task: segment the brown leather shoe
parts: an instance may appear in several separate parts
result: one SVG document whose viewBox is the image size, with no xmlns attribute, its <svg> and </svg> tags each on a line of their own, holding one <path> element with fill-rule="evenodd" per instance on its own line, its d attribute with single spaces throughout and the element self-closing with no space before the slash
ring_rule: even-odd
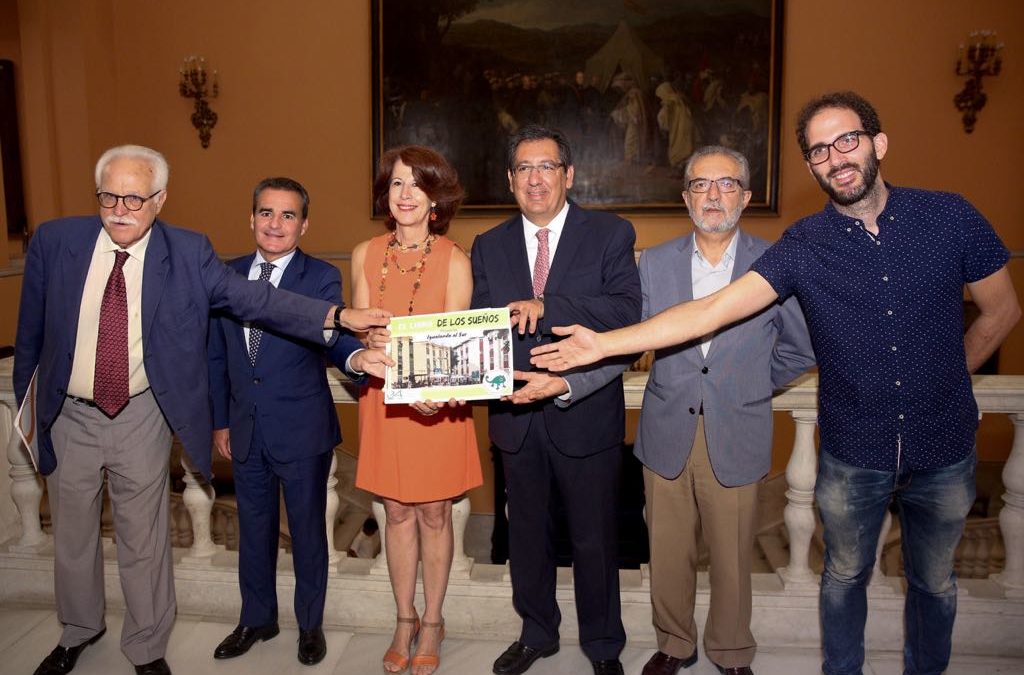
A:
<svg viewBox="0 0 1024 675">
<path fill-rule="evenodd" d="M 681 668 L 689 668 L 696 664 L 698 657 L 696 649 L 691 656 L 685 659 L 680 659 L 658 651 L 653 655 L 644 667 L 641 675 L 675 675 Z"/>
</svg>

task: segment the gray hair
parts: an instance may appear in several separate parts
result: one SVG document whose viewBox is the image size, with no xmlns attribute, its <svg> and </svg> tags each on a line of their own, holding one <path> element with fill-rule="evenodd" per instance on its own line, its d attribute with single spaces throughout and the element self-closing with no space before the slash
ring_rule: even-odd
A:
<svg viewBox="0 0 1024 675">
<path fill-rule="evenodd" d="M 750 190 L 750 171 L 748 161 L 744 155 L 736 150 L 720 145 L 709 145 L 698 148 L 687 160 L 684 171 L 684 181 L 687 185 L 692 178 L 691 170 L 696 161 L 707 156 L 718 155 L 723 155 L 732 159 L 738 163 L 740 167 L 740 175 L 735 177 L 740 180 L 742 187 L 746 190 Z"/>
<path fill-rule="evenodd" d="M 97 162 L 95 168 L 95 177 L 96 189 L 100 188 L 103 173 L 109 164 L 116 159 L 132 159 L 141 160 L 149 164 L 153 173 L 152 190 L 157 191 L 166 189 L 169 175 L 169 166 L 167 160 L 160 152 L 144 146 L 136 145 L 122 145 L 111 148 L 104 152 Z"/>
</svg>

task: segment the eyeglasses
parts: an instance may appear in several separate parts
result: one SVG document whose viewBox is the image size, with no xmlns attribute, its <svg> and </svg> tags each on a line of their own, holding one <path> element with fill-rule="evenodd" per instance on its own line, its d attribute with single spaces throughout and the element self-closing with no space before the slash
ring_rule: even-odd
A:
<svg viewBox="0 0 1024 675">
<path fill-rule="evenodd" d="M 804 154 L 805 159 L 811 164 L 815 165 L 823 163 L 829 159 L 831 149 L 835 148 L 839 153 L 846 154 L 856 149 L 859 145 L 861 136 L 872 137 L 866 131 L 860 130 L 845 133 L 836 139 L 832 143 L 815 145 Z"/>
<path fill-rule="evenodd" d="M 512 172 L 517 179 L 525 178 L 535 170 L 539 171 L 544 177 L 549 177 L 554 175 L 556 171 L 566 165 L 561 162 L 544 162 L 534 165 L 524 163 L 517 165 L 513 168 Z"/>
<path fill-rule="evenodd" d="M 743 187 L 742 183 L 739 179 L 731 177 L 722 177 L 717 179 L 699 178 L 692 179 L 687 184 L 687 189 L 693 193 L 704 193 L 708 192 L 713 184 L 718 186 L 718 190 L 722 193 L 731 193 Z"/>
<path fill-rule="evenodd" d="M 119 195 L 114 193 L 102 191 L 96 193 L 97 200 L 103 208 L 115 208 L 119 200 L 123 202 L 125 208 L 130 211 L 139 211 L 147 201 L 159 194 L 164 189 L 160 189 L 147 197 L 132 194 L 126 195 Z"/>
</svg>

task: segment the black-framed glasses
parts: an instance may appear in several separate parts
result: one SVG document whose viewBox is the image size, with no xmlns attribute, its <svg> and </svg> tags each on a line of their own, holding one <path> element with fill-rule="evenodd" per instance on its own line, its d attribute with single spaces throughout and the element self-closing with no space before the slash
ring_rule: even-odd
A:
<svg viewBox="0 0 1024 675">
<path fill-rule="evenodd" d="M 561 168 L 566 165 L 562 162 L 542 162 L 535 165 L 524 163 L 514 166 L 512 173 L 517 178 L 524 178 L 529 175 L 535 170 L 539 171 L 543 176 L 548 177 L 552 176 Z"/>
<path fill-rule="evenodd" d="M 718 186 L 718 190 L 722 193 L 731 193 L 743 187 L 741 179 L 732 177 L 722 177 L 717 179 L 699 178 L 694 178 L 687 183 L 687 190 L 693 193 L 704 193 L 708 192 L 713 184 Z"/>
<path fill-rule="evenodd" d="M 126 209 L 130 211 L 137 211 L 141 209 L 145 203 L 163 191 L 163 188 L 146 197 L 132 194 L 126 195 L 121 195 L 104 191 L 100 191 L 96 193 L 97 200 L 103 208 L 115 208 L 119 199 L 123 203 Z"/>
<path fill-rule="evenodd" d="M 812 147 L 804 154 L 805 159 L 812 165 L 816 165 L 826 162 L 830 156 L 831 149 L 835 148 L 839 153 L 846 154 L 856 149 L 859 145 L 861 136 L 871 137 L 871 134 L 862 130 L 855 130 L 843 134 L 837 138 L 831 143 L 824 144 L 819 144 Z"/>
</svg>

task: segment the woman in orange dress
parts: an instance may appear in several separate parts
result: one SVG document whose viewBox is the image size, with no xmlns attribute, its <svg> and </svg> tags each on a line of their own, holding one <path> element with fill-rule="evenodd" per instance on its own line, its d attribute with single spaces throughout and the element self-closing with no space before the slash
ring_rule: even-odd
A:
<svg viewBox="0 0 1024 675">
<path fill-rule="evenodd" d="M 381 497 L 386 511 L 385 547 L 398 618 L 393 641 L 382 662 L 386 672 L 402 672 L 411 662 L 413 675 L 428 675 L 437 669 L 443 630 L 442 608 L 453 556 L 452 499 L 483 483 L 471 411 L 465 406 L 443 406 L 428 401 L 404 405 L 384 405 L 381 380 L 374 378 L 359 396 L 360 444 L 356 486 Z M 384 153 L 374 185 L 374 200 L 379 212 L 387 213 L 387 233 L 360 244 L 352 251 L 353 307 L 381 307 L 397 316 L 469 309 L 472 291 L 472 277 L 469 257 L 444 235 L 464 196 L 455 171 L 440 154 L 423 146 L 404 146 Z M 418 560 L 422 560 L 425 605 L 421 624 L 414 605 Z M 410 660 L 411 643 L 418 637 L 416 653 Z M 371 343 L 380 338 L 371 334 Z"/>
</svg>

